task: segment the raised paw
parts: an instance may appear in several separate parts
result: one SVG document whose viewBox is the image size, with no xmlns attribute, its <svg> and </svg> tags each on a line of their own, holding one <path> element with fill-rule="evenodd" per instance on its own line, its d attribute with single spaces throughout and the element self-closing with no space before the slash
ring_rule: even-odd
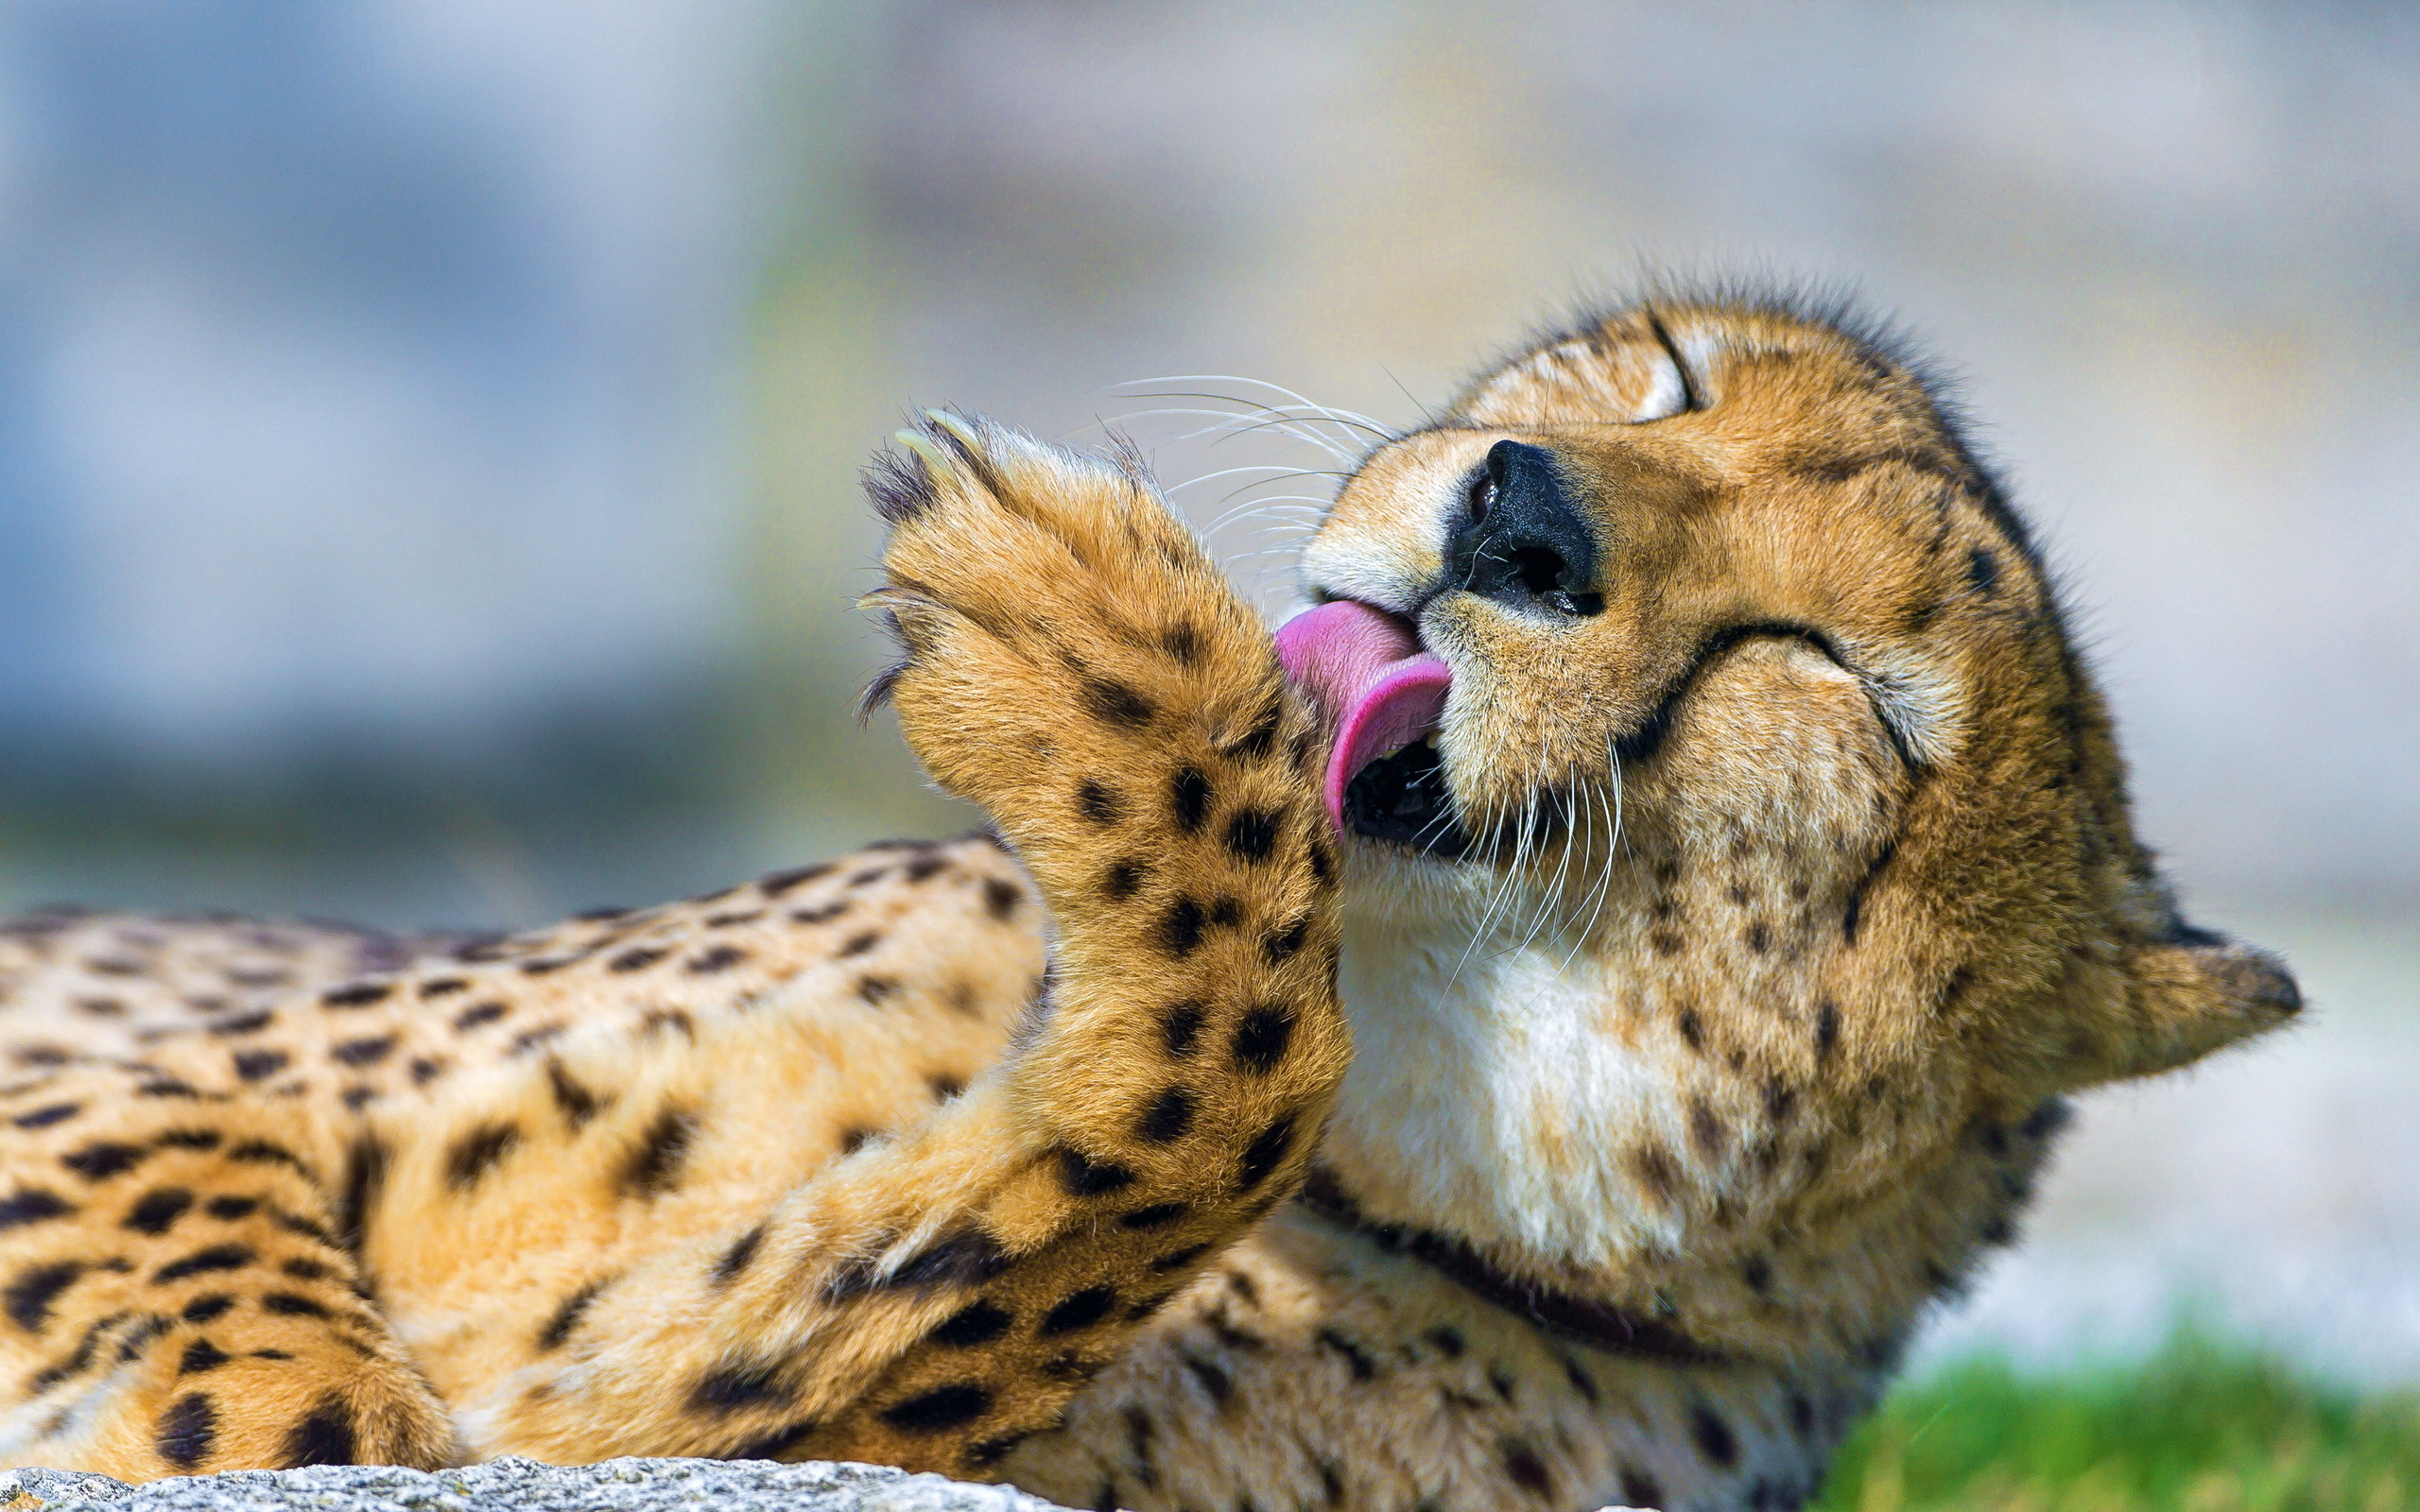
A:
<svg viewBox="0 0 2420 1512">
<path fill-rule="evenodd" d="M 1182 760 L 1170 793 L 1133 791 L 1137 777 L 1196 748 L 1202 762 L 1244 760 L 1291 787 L 1297 756 L 1311 742 L 1307 720 L 1290 706 L 1267 631 L 1208 559 L 1129 447 L 1099 457 L 1052 446 L 982 419 L 934 411 L 868 471 L 868 493 L 893 529 L 882 561 L 890 582 L 870 599 L 886 610 L 904 657 L 868 694 L 895 698 L 908 741 L 939 783 L 991 809 L 1007 835 L 1027 852 L 1075 827 L 1112 825 L 1135 804 L 1165 810 L 1180 829 L 1188 816 Z"/>
</svg>

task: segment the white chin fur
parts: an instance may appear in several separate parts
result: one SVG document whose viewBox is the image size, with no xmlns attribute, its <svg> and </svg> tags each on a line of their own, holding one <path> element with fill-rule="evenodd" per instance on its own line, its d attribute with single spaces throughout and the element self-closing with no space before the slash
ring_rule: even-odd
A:
<svg viewBox="0 0 2420 1512">
<path fill-rule="evenodd" d="M 1326 1141 L 1331 1160 L 1373 1213 L 1527 1251 L 1540 1261 L 1597 1267 L 1679 1243 L 1680 1224 L 1651 1207 L 1622 1167 L 1622 1156 L 1651 1128 L 1668 1148 L 1679 1129 L 1667 1075 L 1624 1045 L 1608 1022 L 1618 998 L 1599 966 L 1550 929 L 1523 943 L 1536 914 L 1511 903 L 1484 944 L 1471 944 L 1493 877 L 1478 868 L 1391 860 L 1355 844 L 1346 870 L 1340 988 L 1356 1049 Z"/>
</svg>

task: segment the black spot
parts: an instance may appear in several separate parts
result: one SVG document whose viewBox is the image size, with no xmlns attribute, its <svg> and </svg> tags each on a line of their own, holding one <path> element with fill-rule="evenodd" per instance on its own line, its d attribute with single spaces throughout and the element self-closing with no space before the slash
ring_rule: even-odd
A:
<svg viewBox="0 0 2420 1512">
<path fill-rule="evenodd" d="M 173 1402 L 159 1418 L 154 1444 L 164 1460 L 182 1470 L 191 1470 L 202 1463 L 214 1450 L 218 1416 L 209 1396 L 193 1392 Z"/>
<path fill-rule="evenodd" d="M 208 1026 L 208 1033 L 219 1037 L 236 1037 L 255 1032 L 268 1025 L 274 1020 L 274 1014 L 267 1009 L 217 1021 Z"/>
<path fill-rule="evenodd" d="M 80 1105 L 72 1103 L 50 1105 L 15 1117 L 12 1121 L 16 1126 L 26 1129 L 37 1129 L 50 1126 L 74 1116 L 80 1110 Z"/>
<path fill-rule="evenodd" d="M 1552 1481 L 1547 1468 L 1528 1441 L 1515 1437 L 1503 1439 L 1500 1447 L 1507 1474 L 1523 1488 L 1542 1498 L 1552 1496 Z"/>
<path fill-rule="evenodd" d="M 1095 1162 L 1078 1150 L 1063 1146 L 1056 1152 L 1062 1186 L 1072 1194 L 1080 1196 L 1096 1196 L 1121 1191 L 1134 1180 L 1133 1173 L 1125 1167 L 1110 1162 Z"/>
<path fill-rule="evenodd" d="M 611 1278 L 601 1278 L 590 1281 L 567 1296 L 538 1333 L 536 1347 L 540 1352 L 551 1351 L 563 1344 L 601 1292 L 610 1283 Z"/>
<path fill-rule="evenodd" d="M 1626 1463 L 1619 1468 L 1619 1479 L 1623 1501 L 1628 1506 L 1651 1512 L 1663 1505 L 1664 1494 L 1658 1481 L 1649 1472 Z"/>
<path fill-rule="evenodd" d="M 719 972 L 745 962 L 750 953 L 739 947 L 721 943 L 684 962 L 684 971 L 692 974 L 711 974 Z"/>
<path fill-rule="evenodd" d="M 578 1130 L 596 1116 L 603 1106 L 597 1094 L 571 1075 L 561 1060 L 550 1058 L 547 1064 L 549 1086 L 555 1102 L 571 1129 Z"/>
<path fill-rule="evenodd" d="M 1988 549 L 1977 548 L 1970 552 L 1967 567 L 1967 574 L 1970 584 L 1977 593 L 1989 596 L 1995 593 L 1999 577 L 1999 569 L 1996 557 Z"/>
<path fill-rule="evenodd" d="M 204 1324 L 221 1315 L 233 1306 L 233 1297 L 224 1294 L 208 1294 L 195 1298 L 187 1303 L 181 1314 L 186 1323 Z"/>
<path fill-rule="evenodd" d="M 169 1129 L 158 1136 L 156 1143 L 163 1147 L 200 1151 L 209 1151 L 218 1147 L 222 1137 L 216 1130 Z"/>
<path fill-rule="evenodd" d="M 154 1283 L 165 1283 L 201 1274 L 241 1269 L 254 1263 L 256 1256 L 251 1248 L 238 1244 L 221 1244 L 204 1248 L 161 1267 L 152 1278 Z"/>
<path fill-rule="evenodd" d="M 842 1130 L 839 1137 L 839 1147 L 842 1154 L 853 1154 L 867 1143 L 879 1137 L 881 1131 L 864 1127 L 850 1127 Z"/>
<path fill-rule="evenodd" d="M 1116 823 L 1122 807 L 1115 795 L 1102 783 L 1095 780 L 1087 779 L 1080 783 L 1077 792 L 1077 807 L 1087 818 L 1103 825 Z"/>
<path fill-rule="evenodd" d="M 1720 1469 L 1728 1469 L 1736 1466 L 1740 1452 L 1737 1440 L 1730 1425 L 1710 1406 L 1702 1402 L 1692 1406 L 1690 1418 L 1691 1435 L 1703 1457 Z"/>
<path fill-rule="evenodd" d="M 896 979 L 883 975 L 869 974 L 859 978 L 857 985 L 857 995 L 870 1005 L 876 1005 L 896 992 L 899 985 Z"/>
<path fill-rule="evenodd" d="M 666 949 L 653 947 L 635 947 L 612 957 L 607 963 L 608 971 L 618 973 L 631 973 L 648 968 L 663 960 L 669 953 Z"/>
<path fill-rule="evenodd" d="M 757 885 L 759 890 L 766 898 L 778 898 L 801 885 L 827 875 L 835 869 L 834 864 L 826 862 L 776 872 L 760 879 Z"/>
<path fill-rule="evenodd" d="M 395 1048 L 396 1037 L 387 1036 L 354 1040 L 335 1046 L 331 1052 L 334 1058 L 347 1065 L 357 1067 L 372 1065 L 383 1060 Z"/>
<path fill-rule="evenodd" d="M 717 1288 L 726 1286 L 747 1269 L 767 1235 L 767 1226 L 760 1224 L 740 1236 L 717 1261 L 709 1274 L 709 1284 Z"/>
<path fill-rule="evenodd" d="M 1562 1361 L 1565 1370 L 1566 1378 L 1578 1395 L 1590 1404 L 1596 1404 L 1599 1400 L 1599 1388 L 1592 1377 L 1575 1361 L 1566 1358 Z"/>
<path fill-rule="evenodd" d="M 1138 692 L 1121 683 L 1109 679 L 1089 679 L 1082 683 L 1081 699 L 1088 713 L 1106 723 L 1125 729 L 1141 729 L 1149 726 L 1156 714 L 1155 707 Z"/>
<path fill-rule="evenodd" d="M 1837 1046 L 1841 1024 L 1840 1011 L 1833 1002 L 1827 999 L 1819 1004 L 1814 1029 L 1814 1049 L 1818 1061 L 1827 1059 Z"/>
<path fill-rule="evenodd" d="M 1199 1245 L 1173 1251 L 1155 1258 L 1150 1264 L 1150 1271 L 1162 1274 L 1184 1267 L 1200 1259 L 1211 1249 L 1209 1245 Z"/>
<path fill-rule="evenodd" d="M 60 1163 L 88 1181 L 100 1181 L 123 1173 L 146 1158 L 150 1151 L 137 1146 L 105 1141 L 98 1142 L 60 1157 Z"/>
<path fill-rule="evenodd" d="M 0 1202 L 0 1229 L 72 1215 L 78 1210 L 50 1191 L 39 1188 L 25 1188 Z"/>
<path fill-rule="evenodd" d="M 152 1235 L 164 1234 L 192 1205 L 196 1199 L 190 1191 L 181 1188 L 163 1188 L 147 1193 L 134 1203 L 122 1224 L 123 1228 Z"/>
<path fill-rule="evenodd" d="M 465 1031 L 502 1018 L 510 1011 L 509 1005 L 501 1002 L 488 1002 L 466 1008 L 454 1020 L 454 1027 L 458 1031 Z"/>
<path fill-rule="evenodd" d="M 1206 1018 L 1206 1009 L 1201 1004 L 1189 1000 L 1173 1005 L 1167 1012 L 1162 1022 L 1163 1042 L 1171 1057 L 1182 1059 L 1189 1057 L 1195 1046 L 1198 1035 Z"/>
<path fill-rule="evenodd" d="M 1676 1017 L 1676 1028 L 1688 1048 L 1693 1052 L 1703 1053 L 1704 1047 L 1703 1024 L 1698 1012 L 1693 1008 L 1683 1008 Z"/>
<path fill-rule="evenodd" d="M 419 997 L 424 1000 L 451 994 L 466 990 L 470 985 L 467 979 L 457 977 L 443 977 L 430 980 L 421 984 L 417 990 Z"/>
<path fill-rule="evenodd" d="M 898 1402 L 879 1413 L 882 1421 L 900 1431 L 913 1433 L 936 1433 L 962 1427 L 981 1417 L 992 1406 L 992 1394 L 987 1388 L 970 1383 L 941 1387 Z"/>
<path fill-rule="evenodd" d="M 1135 1137 L 1151 1143 L 1166 1144 L 1180 1139 L 1189 1127 L 1194 1112 L 1193 1099 L 1181 1088 L 1171 1087 L 1163 1091 L 1136 1120 L 1134 1129 Z"/>
<path fill-rule="evenodd" d="M 365 1133 L 354 1140 L 347 1150 L 344 1181 L 335 1215 L 343 1237 L 341 1244 L 335 1243 L 335 1236 L 322 1233 L 315 1235 L 333 1247 L 359 1248 L 372 1212 L 382 1194 L 389 1156 L 387 1145 L 374 1135 Z M 277 1222 L 291 1230 L 307 1222 L 287 1214 L 276 1213 Z"/>
<path fill-rule="evenodd" d="M 1752 1255 L 1740 1262 L 1738 1268 L 1743 1281 L 1752 1291 L 1761 1295 L 1769 1290 L 1772 1279 L 1771 1263 L 1765 1256 Z"/>
<path fill-rule="evenodd" d="M 1345 1360 L 1355 1380 L 1364 1382 L 1374 1379 L 1376 1366 L 1368 1353 L 1357 1343 L 1335 1329 L 1322 1329 L 1318 1336 L 1322 1346 L 1336 1352 Z"/>
<path fill-rule="evenodd" d="M 272 1292 L 261 1296 L 260 1304 L 265 1311 L 282 1315 L 321 1317 L 329 1316 L 327 1309 L 310 1298 L 293 1293 Z"/>
<path fill-rule="evenodd" d="M 65 1261 L 29 1267 L 18 1273 L 0 1294 L 0 1301 L 10 1318 L 26 1332 L 39 1333 L 48 1319 L 53 1301 L 83 1274 L 86 1268 L 80 1262 Z"/>
<path fill-rule="evenodd" d="M 1013 1321 L 1012 1314 L 988 1302 L 978 1300 L 945 1319 L 932 1331 L 930 1337 L 935 1342 L 949 1348 L 968 1348 L 991 1342 L 1006 1331 Z"/>
<path fill-rule="evenodd" d="M 316 1465 L 351 1465 L 356 1462 L 355 1429 L 341 1398 L 333 1392 L 323 1395 L 312 1410 L 290 1430 L 284 1444 L 283 1469 L 294 1469 Z"/>
<path fill-rule="evenodd" d="M 1185 1203 L 1165 1203 L 1132 1211 L 1121 1215 L 1118 1220 L 1121 1227 L 1132 1230 L 1142 1230 L 1165 1226 L 1183 1218 L 1189 1210 Z"/>
<path fill-rule="evenodd" d="M 288 1065 L 290 1057 L 285 1052 L 277 1050 L 251 1050 L 237 1053 L 233 1058 L 233 1069 L 240 1079 L 249 1083 L 263 1080 L 285 1069 Z"/>
<path fill-rule="evenodd" d="M 186 1348 L 180 1360 L 177 1374 L 182 1376 L 207 1372 L 228 1363 L 233 1357 L 220 1350 L 206 1339 L 197 1339 Z"/>
<path fill-rule="evenodd" d="M 1106 1317 L 1116 1302 L 1116 1292 L 1109 1286 L 1097 1286 L 1074 1293 L 1051 1308 L 1038 1326 L 1038 1336 L 1048 1337 L 1090 1328 Z"/>
<path fill-rule="evenodd" d="M 328 1267 L 318 1261 L 302 1257 L 296 1257 L 283 1262 L 279 1268 L 285 1274 L 299 1280 L 313 1280 L 325 1279 L 329 1275 Z"/>
<path fill-rule="evenodd" d="M 1466 1349 L 1465 1341 L 1458 1331 L 1450 1327 L 1440 1327 L 1429 1333 L 1428 1338 L 1447 1359 L 1459 1358 Z"/>
<path fill-rule="evenodd" d="M 959 1095 L 965 1091 L 965 1082 L 959 1076 L 945 1073 L 930 1074 L 926 1080 L 937 1101 L 947 1101 Z"/>
<path fill-rule="evenodd" d="M 702 1376 L 691 1390 L 691 1404 L 698 1409 L 727 1413 L 773 1401 L 786 1401 L 788 1394 L 778 1384 L 782 1362 L 733 1361 Z"/>
<path fill-rule="evenodd" d="M 1293 1132 L 1294 1119 L 1289 1116 L 1281 1118 L 1253 1139 L 1243 1153 L 1237 1182 L 1237 1191 L 1249 1193 L 1273 1173 L 1286 1155 Z"/>
<path fill-rule="evenodd" d="M 1248 863 L 1259 863 L 1267 860 L 1272 852 L 1282 831 L 1283 816 L 1274 810 L 1247 809 L 1239 811 L 1231 817 L 1225 829 L 1224 843 L 1230 853 Z"/>
<path fill-rule="evenodd" d="M 982 890 L 986 910 L 994 919 L 1005 923 L 1011 919 L 1023 899 L 1023 890 L 1013 884 L 997 878 L 984 880 Z"/>
<path fill-rule="evenodd" d="M 1114 863 L 1105 870 L 1100 886 L 1102 893 L 1113 902 L 1122 902 L 1132 898 L 1139 889 L 1147 873 L 1145 863 L 1132 859 L 1122 859 Z"/>
<path fill-rule="evenodd" d="M 1789 1419 L 1793 1433 L 1801 1438 L 1808 1437 L 1815 1426 L 1815 1414 L 1810 1400 L 1801 1393 L 1793 1391 L 1790 1395 L 1788 1403 Z"/>
<path fill-rule="evenodd" d="M 882 1284 L 891 1288 L 926 1288 L 948 1285 L 976 1285 L 992 1280 L 1007 1269 L 1010 1259 L 995 1240 L 980 1229 L 967 1228 L 942 1236 L 906 1262 Z M 838 1275 L 827 1288 L 827 1296 L 842 1282 Z"/>
<path fill-rule="evenodd" d="M 409 1073 L 415 1085 L 424 1085 L 442 1073 L 445 1064 L 441 1060 L 425 1057 L 416 1057 L 409 1064 Z"/>
<path fill-rule="evenodd" d="M 1265 759 L 1273 749 L 1281 730 L 1284 711 L 1282 701 L 1273 695 L 1264 706 L 1246 733 L 1233 745 L 1228 754 L 1256 762 Z"/>
<path fill-rule="evenodd" d="M 1261 944 L 1262 956 L 1271 965 L 1281 964 L 1299 953 L 1308 938 L 1311 921 L 1307 914 L 1264 935 Z"/>
<path fill-rule="evenodd" d="M 1200 634 L 1190 622 L 1179 621 L 1162 628 L 1158 636 L 1159 644 L 1167 655 L 1181 665 L 1192 666 L 1200 654 Z"/>
<path fill-rule="evenodd" d="M 370 1005 L 385 1001 L 393 991 L 393 983 L 367 982 L 337 988 L 322 994 L 320 1001 L 325 1006 L 337 1008 L 356 1008 Z"/>
<path fill-rule="evenodd" d="M 1170 786 L 1170 809 L 1177 824 L 1186 834 L 1198 832 L 1206 819 L 1214 798 L 1213 790 L 1207 777 L 1196 767 L 1187 766 L 1178 770 L 1172 777 Z"/>
<path fill-rule="evenodd" d="M 1233 1383 L 1227 1373 L 1216 1364 L 1188 1353 L 1180 1355 L 1181 1362 L 1192 1373 L 1214 1402 L 1222 1405 L 1229 1400 L 1233 1392 Z"/>
<path fill-rule="evenodd" d="M 618 1177 L 622 1189 L 634 1195 L 650 1199 L 671 1190 L 679 1181 L 689 1147 L 698 1130 L 698 1115 L 685 1108 L 668 1107 L 660 1111 L 628 1157 Z"/>
<path fill-rule="evenodd" d="M 864 931 L 848 939 L 836 954 L 836 958 L 848 958 L 867 953 L 880 944 L 883 937 L 879 931 Z"/>
<path fill-rule="evenodd" d="M 1273 1069 L 1286 1056 L 1295 1025 L 1294 1011 L 1283 1005 L 1264 1004 L 1248 1010 L 1238 1022 L 1230 1045 L 1231 1057 L 1242 1070 L 1253 1074 L 1266 1074 Z"/>
<path fill-rule="evenodd" d="M 515 1147 L 523 1135 L 520 1127 L 512 1124 L 490 1124 L 479 1125 L 458 1139 L 448 1150 L 446 1161 L 447 1184 L 457 1190 L 468 1190 Z"/>
<path fill-rule="evenodd" d="M 1180 897 L 1169 908 L 1160 924 L 1159 933 L 1161 945 L 1167 953 L 1180 958 L 1187 956 L 1200 943 L 1207 919 L 1200 903 L 1189 897 Z"/>
</svg>

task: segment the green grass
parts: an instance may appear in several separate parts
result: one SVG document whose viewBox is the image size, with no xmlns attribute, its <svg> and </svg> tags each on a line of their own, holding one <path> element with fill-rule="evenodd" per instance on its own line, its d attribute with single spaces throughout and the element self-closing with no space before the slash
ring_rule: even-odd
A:
<svg viewBox="0 0 2420 1512">
<path fill-rule="evenodd" d="M 1823 1512 L 2370 1512 L 2420 1508 L 2420 1391 L 2363 1392 L 2323 1383 L 2271 1358 L 2186 1327 L 2146 1361 L 2046 1376 L 2027 1375 L 1997 1360 L 1978 1360 L 1939 1371 L 1893 1394 L 1846 1448 L 1817 1506 Z"/>
</svg>

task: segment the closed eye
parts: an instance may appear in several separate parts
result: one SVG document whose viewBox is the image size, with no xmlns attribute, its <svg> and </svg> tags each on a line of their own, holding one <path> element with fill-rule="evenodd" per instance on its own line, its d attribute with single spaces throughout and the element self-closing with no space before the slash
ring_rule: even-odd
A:
<svg viewBox="0 0 2420 1512">
<path fill-rule="evenodd" d="M 1672 383 L 1677 386 L 1677 394 L 1667 397 L 1662 406 L 1651 403 L 1650 409 L 1660 409 L 1661 413 L 1643 413 L 1637 418 L 1640 421 L 1668 418 L 1671 415 L 1697 411 L 1705 407 L 1703 393 L 1696 377 L 1659 316 L 1649 311 L 1647 321 L 1671 369 Z M 1659 382 L 1659 392 L 1666 387 Z"/>
<path fill-rule="evenodd" d="M 1925 764 L 1912 747 L 1890 700 L 1876 695 L 1889 684 L 1850 662 L 1829 638 L 1812 627 L 1787 622 L 1761 622 L 1729 627 L 1713 632 L 1702 643 L 1684 670 L 1668 683 L 1650 713 L 1615 743 L 1615 755 L 1625 765 L 1651 759 L 1670 732 L 1679 709 L 1705 667 L 1720 655 L 1745 641 L 1761 637 L 1791 638 L 1810 646 L 1858 681 L 1896 754 L 1910 771 L 1922 771 Z"/>
</svg>

